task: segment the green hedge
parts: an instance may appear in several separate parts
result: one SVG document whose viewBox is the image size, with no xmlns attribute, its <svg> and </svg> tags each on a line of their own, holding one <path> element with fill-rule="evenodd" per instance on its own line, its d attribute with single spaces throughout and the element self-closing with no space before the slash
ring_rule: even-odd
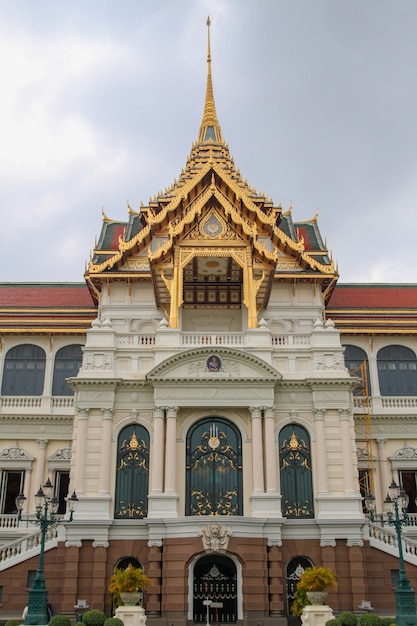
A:
<svg viewBox="0 0 417 626">
<path fill-rule="evenodd" d="M 120 619 L 115 617 L 110 617 L 112 618 L 107 618 L 105 622 L 104 621 L 104 626 L 124 626 L 124 622 Z"/>
<path fill-rule="evenodd" d="M 91 610 L 84 613 L 82 621 L 86 626 L 103 626 L 106 620 L 106 616 L 103 611 L 95 610 Z"/>
<path fill-rule="evenodd" d="M 54 616 L 53 616 L 50 621 L 49 620 L 48 626 L 71 626 L 71 619 L 66 615 L 62 615 L 58 614 Z"/>
<path fill-rule="evenodd" d="M 382 626 L 382 621 L 381 617 L 373 613 L 368 613 L 366 614 L 362 614 L 360 617 L 360 625 L 363 626 Z"/>
<path fill-rule="evenodd" d="M 356 615 L 352 612 L 348 611 L 344 611 L 339 615 L 338 620 L 340 626 L 357 626 L 357 624 L 358 620 Z"/>
</svg>

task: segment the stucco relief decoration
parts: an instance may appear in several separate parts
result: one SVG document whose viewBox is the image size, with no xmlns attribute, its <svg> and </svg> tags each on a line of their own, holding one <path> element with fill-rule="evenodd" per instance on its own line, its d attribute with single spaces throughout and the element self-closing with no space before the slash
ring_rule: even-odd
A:
<svg viewBox="0 0 417 626">
<path fill-rule="evenodd" d="M 234 389 L 226 388 L 205 388 L 204 393 L 204 397 L 206 401 L 211 400 L 236 400 L 248 402 L 256 400 L 265 401 L 265 390 L 261 387 L 255 385 L 243 385 Z M 195 399 L 196 390 L 192 388 L 188 389 L 174 388 L 165 390 L 161 397 L 156 394 L 155 399 L 159 401 L 168 401 L 183 402 L 188 399 Z"/>
<path fill-rule="evenodd" d="M 228 546 L 229 538 L 232 534 L 232 530 L 230 526 L 224 525 L 217 522 L 213 522 L 205 526 L 199 527 L 199 534 L 202 538 L 203 546 L 206 552 L 225 552 Z"/>
<path fill-rule="evenodd" d="M 111 370 L 113 366 L 113 360 L 112 356 L 101 353 L 93 354 L 84 355 L 83 362 L 82 370 Z"/>
<path fill-rule="evenodd" d="M 366 448 L 357 448 L 356 451 L 356 453 L 358 461 L 367 461 L 368 459 L 368 452 Z"/>
<path fill-rule="evenodd" d="M 48 460 L 60 460 L 67 461 L 71 460 L 71 448 L 69 447 L 64 447 L 66 448 L 59 449 L 52 455 L 50 456 Z"/>
<path fill-rule="evenodd" d="M 344 370 L 345 368 L 344 360 L 342 356 L 337 354 L 331 353 L 323 353 L 315 358 L 315 365 L 317 370 L 324 370 L 328 369 L 339 370 Z"/>
<path fill-rule="evenodd" d="M 34 457 L 30 457 L 25 450 L 16 445 L 15 447 L 8 448 L 4 449 L 0 454 L 0 461 L 19 461 L 23 460 L 32 461 Z"/>
<path fill-rule="evenodd" d="M 188 368 L 188 375 L 197 375 L 206 377 L 208 372 L 221 374 L 229 376 L 232 375 L 239 376 L 241 372 L 238 364 L 227 359 L 221 359 L 216 355 L 210 355 L 208 359 L 189 363 Z"/>
<path fill-rule="evenodd" d="M 407 445 L 404 445 L 401 449 L 397 451 L 395 455 L 392 458 L 392 460 L 405 459 L 409 460 L 412 459 L 417 459 L 417 449 Z"/>
</svg>

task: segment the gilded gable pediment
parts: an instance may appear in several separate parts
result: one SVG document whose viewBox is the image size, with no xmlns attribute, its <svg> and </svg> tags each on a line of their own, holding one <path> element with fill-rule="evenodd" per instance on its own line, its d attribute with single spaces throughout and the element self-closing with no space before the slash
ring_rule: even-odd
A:
<svg viewBox="0 0 417 626">
<path fill-rule="evenodd" d="M 184 238 L 183 241 L 190 241 L 195 242 L 199 240 L 218 241 L 243 241 L 242 237 L 225 218 L 219 209 L 212 207 L 207 212 L 197 223 Z"/>
</svg>

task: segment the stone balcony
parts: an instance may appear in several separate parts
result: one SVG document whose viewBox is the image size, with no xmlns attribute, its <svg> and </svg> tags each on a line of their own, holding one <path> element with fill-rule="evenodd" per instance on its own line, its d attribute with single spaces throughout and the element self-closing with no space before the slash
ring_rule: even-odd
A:
<svg viewBox="0 0 417 626">
<path fill-rule="evenodd" d="M 74 400 L 73 396 L 0 396 L 0 415 L 14 414 L 55 415 L 71 415 L 73 412 Z"/>
</svg>

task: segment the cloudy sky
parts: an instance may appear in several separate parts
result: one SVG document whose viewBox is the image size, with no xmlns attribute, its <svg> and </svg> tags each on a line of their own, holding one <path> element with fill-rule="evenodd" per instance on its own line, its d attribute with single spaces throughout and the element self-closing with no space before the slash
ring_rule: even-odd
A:
<svg viewBox="0 0 417 626">
<path fill-rule="evenodd" d="M 0 143 L 1 281 L 80 281 L 94 241 L 100 232 L 102 208 L 112 219 L 127 219 L 127 202 L 135 209 L 178 176 L 197 134 L 203 111 L 206 79 L 206 17 L 210 13 L 213 81 L 217 110 L 224 137 L 244 178 L 285 208 L 292 202 L 294 220 L 310 219 L 319 211 L 320 228 L 339 266 L 341 282 L 416 282 L 417 166 L 417 0 L 60 0 L 0 0 Z"/>
</svg>

